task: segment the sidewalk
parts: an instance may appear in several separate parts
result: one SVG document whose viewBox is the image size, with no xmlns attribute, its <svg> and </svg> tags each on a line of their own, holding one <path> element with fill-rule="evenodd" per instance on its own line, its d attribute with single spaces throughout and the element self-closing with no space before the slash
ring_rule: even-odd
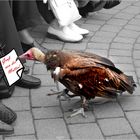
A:
<svg viewBox="0 0 140 140">
<path fill-rule="evenodd" d="M 47 96 L 51 89 L 56 90 L 56 86 L 51 77 L 49 72 L 47 72 L 45 65 L 37 62 L 28 61 L 28 64 L 31 68 L 30 74 L 31 74 L 41 79 L 42 83 L 41 87 L 37 89 L 27 89 L 16 87 L 14 95 L 10 98 L 2 101 L 3 103 L 13 109 L 17 113 L 18 117 L 14 125 L 15 133 L 9 136 L 0 136 L 0 140 L 57 140 L 70 139 L 75 140 L 79 139 L 88 140 L 116 140 L 114 139 L 123 140 L 136 140 L 140 139 L 140 86 L 139 88 L 140 80 L 140 0 L 135 0 L 131 1 L 123 2 L 118 6 L 109 10 L 104 9 L 96 13 L 90 14 L 87 19 L 82 19 L 77 23 L 82 27 L 90 30 L 90 34 L 80 43 L 64 43 L 60 41 L 46 38 L 47 25 L 44 22 L 44 24 L 33 29 L 32 34 L 40 44 L 44 47 L 51 49 L 80 50 L 88 52 L 91 52 L 110 58 L 115 64 L 119 68 L 127 74 L 133 76 L 138 86 L 133 95 L 125 94 L 119 97 L 117 101 L 108 102 L 108 103 L 100 105 L 91 105 L 91 109 L 85 113 L 88 117 L 86 119 L 79 115 L 73 118 L 66 118 L 71 113 L 68 110 L 77 106 L 79 100 L 75 98 L 70 101 L 60 101 L 56 99 L 56 96 Z"/>
</svg>

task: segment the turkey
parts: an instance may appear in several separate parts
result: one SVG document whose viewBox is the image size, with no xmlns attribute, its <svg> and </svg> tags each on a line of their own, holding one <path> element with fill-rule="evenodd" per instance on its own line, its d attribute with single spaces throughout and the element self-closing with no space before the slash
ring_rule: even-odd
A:
<svg viewBox="0 0 140 140">
<path fill-rule="evenodd" d="M 52 71 L 51 72 L 52 78 L 56 81 L 58 81 L 63 84 L 66 88 L 65 93 L 72 97 L 75 96 L 80 96 L 81 98 L 81 106 L 80 110 L 78 110 L 76 114 L 81 112 L 84 116 L 84 110 L 86 109 L 87 105 L 87 101 L 93 98 L 97 97 L 112 98 L 116 98 L 118 94 L 126 91 L 131 94 L 132 94 L 136 85 L 134 81 L 132 76 L 128 76 L 123 73 L 122 71 L 115 67 L 115 66 L 112 61 L 104 57 L 91 53 L 75 51 L 53 50 L 48 51 L 45 53 L 36 48 L 31 48 L 31 49 L 27 51 L 27 52 L 20 56 L 20 58 L 24 58 L 30 60 L 36 60 L 41 62 L 45 64 L 48 70 Z M 74 95 L 69 95 L 67 91 L 71 91 Z"/>
</svg>

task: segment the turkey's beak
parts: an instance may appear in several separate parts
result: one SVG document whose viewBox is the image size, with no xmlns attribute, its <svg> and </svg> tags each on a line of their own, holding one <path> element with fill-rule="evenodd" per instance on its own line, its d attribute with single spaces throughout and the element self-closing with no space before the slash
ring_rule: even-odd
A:
<svg viewBox="0 0 140 140">
<path fill-rule="evenodd" d="M 21 55 L 18 57 L 21 59 L 34 60 L 36 60 L 31 49 Z"/>
</svg>

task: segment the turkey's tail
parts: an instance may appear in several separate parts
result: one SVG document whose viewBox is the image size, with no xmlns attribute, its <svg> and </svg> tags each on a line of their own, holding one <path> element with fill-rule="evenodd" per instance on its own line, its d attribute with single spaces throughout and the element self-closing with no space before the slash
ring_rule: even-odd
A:
<svg viewBox="0 0 140 140">
<path fill-rule="evenodd" d="M 120 81 L 120 85 L 123 89 L 127 91 L 131 94 L 133 94 L 134 90 L 135 90 L 136 84 L 132 76 L 128 76 L 124 74 L 121 74 L 119 77 Z"/>
</svg>

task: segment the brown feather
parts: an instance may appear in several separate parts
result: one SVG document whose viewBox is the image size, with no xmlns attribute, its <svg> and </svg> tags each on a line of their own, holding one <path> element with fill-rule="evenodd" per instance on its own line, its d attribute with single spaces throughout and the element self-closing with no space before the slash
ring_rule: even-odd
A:
<svg viewBox="0 0 140 140">
<path fill-rule="evenodd" d="M 115 67 L 115 65 L 108 59 L 94 54 L 88 53 L 77 52 L 61 51 L 51 51 L 47 53 L 46 54 L 45 63 L 46 63 L 48 70 L 55 70 L 56 67 L 60 67 L 61 69 L 58 80 L 68 89 L 72 92 L 77 95 L 82 95 L 89 99 L 94 97 L 97 96 L 102 97 L 113 98 L 117 96 L 117 93 L 122 93 L 120 92 L 128 91 L 129 93 L 133 93 L 134 89 L 134 84 L 132 84 L 133 79 L 128 78 L 122 71 Z"/>
</svg>

